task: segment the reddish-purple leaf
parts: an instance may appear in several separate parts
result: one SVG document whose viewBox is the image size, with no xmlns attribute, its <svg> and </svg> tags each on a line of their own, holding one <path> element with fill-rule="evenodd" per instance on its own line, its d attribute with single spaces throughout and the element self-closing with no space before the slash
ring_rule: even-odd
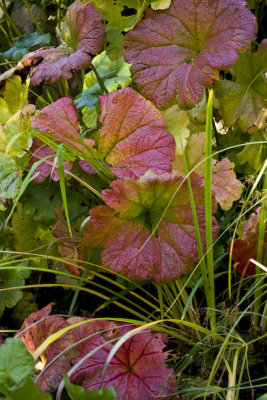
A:
<svg viewBox="0 0 267 400">
<path fill-rule="evenodd" d="M 61 35 L 63 40 L 60 46 L 40 49 L 35 52 L 27 54 L 22 61 L 23 65 L 32 67 L 30 75 L 31 83 L 36 86 L 45 81 L 54 83 L 59 80 L 61 76 L 67 79 L 72 78 L 72 71 L 88 68 L 91 63 L 91 58 L 90 54 L 95 55 L 99 53 L 102 49 L 106 40 L 105 35 L 105 30 L 101 21 L 103 16 L 91 5 L 81 0 L 76 0 L 68 9 L 65 20 L 61 29 Z"/>
<path fill-rule="evenodd" d="M 90 211 L 92 225 L 87 228 L 86 236 L 83 240 L 84 245 L 90 247 L 102 247 L 102 262 L 104 266 L 131 279 L 139 281 L 153 278 L 158 283 L 166 283 L 178 279 L 180 275 L 189 271 L 194 265 L 198 258 L 198 254 L 192 213 L 187 183 L 183 184 L 178 190 L 179 185 L 182 181 L 182 176 L 177 174 L 166 174 L 157 176 L 152 173 L 148 173 L 137 181 L 128 178 L 111 183 L 111 189 L 103 190 L 103 196 L 107 206 L 98 206 Z M 191 179 L 201 237 L 205 246 L 205 213 L 203 181 L 196 174 L 192 174 Z M 218 232 L 218 224 L 214 219 L 214 239 Z"/>
<path fill-rule="evenodd" d="M 112 385 L 116 391 L 118 400 L 153 400 L 159 397 L 163 399 L 170 399 L 175 392 L 176 388 L 174 373 L 172 369 L 168 368 L 165 364 L 168 354 L 162 352 L 166 339 L 165 335 L 158 333 L 153 333 L 150 329 L 129 339 L 121 346 L 112 359 L 107 369 L 104 380 L 102 380 L 103 369 L 108 355 L 114 344 L 108 344 L 100 349 L 80 366 L 71 376 L 72 383 L 82 384 L 86 390 L 94 389 L 98 390 L 100 385 L 108 386 Z M 82 357 L 99 346 L 104 344 L 108 340 L 119 337 L 136 327 L 134 326 L 119 327 L 114 331 L 116 325 L 106 321 L 90 322 L 84 325 L 82 336 L 86 336 L 107 328 L 107 332 L 94 336 L 87 341 L 82 354 L 74 359 L 75 362 L 79 361 Z"/>
<path fill-rule="evenodd" d="M 258 208 L 256 214 L 252 213 L 249 219 L 243 227 L 242 234 L 240 238 L 234 240 L 232 258 L 237 264 L 236 269 L 239 274 L 254 275 L 256 271 L 256 266 L 248 260 L 252 258 L 252 259 L 256 260 L 257 254 L 257 249 L 258 235 L 260 216 L 260 208 Z M 267 228 L 265 232 L 265 237 L 263 247 L 263 261 L 265 257 L 267 250 Z M 228 252 L 230 254 L 231 245 L 229 243 Z M 267 225 L 267 219 L 266 221 L 266 227 Z"/>
<path fill-rule="evenodd" d="M 65 319 L 59 316 L 50 316 L 52 306 L 49 304 L 48 306 L 38 311 L 31 314 L 24 322 L 18 333 L 45 317 L 49 317 L 43 321 L 35 325 L 20 335 L 20 337 L 25 344 L 30 353 L 32 353 L 52 334 L 68 326 L 68 324 Z M 63 377 L 70 368 L 70 364 L 66 356 L 62 356 L 51 365 L 42 375 L 38 381 L 38 384 L 43 391 L 52 392 L 56 390 Z M 43 359 L 45 359 L 47 364 L 52 360 L 60 353 L 74 342 L 74 337 L 71 330 L 63 335 L 57 340 L 47 347 L 43 355 Z"/>
<path fill-rule="evenodd" d="M 117 177 L 122 178 L 127 176 L 136 179 L 145 174 L 149 169 L 159 174 L 167 172 L 171 172 L 171 163 L 174 158 L 175 146 L 175 142 L 172 136 L 166 131 L 167 127 L 167 123 L 153 104 L 145 99 L 131 88 L 126 88 L 115 91 L 104 96 L 100 96 L 101 111 L 100 120 L 102 127 L 100 131 L 99 150 L 100 156 L 108 162 L 113 165 L 112 170 Z"/>
<path fill-rule="evenodd" d="M 131 70 L 139 91 L 146 97 L 152 101 L 160 108 L 165 107 L 172 102 L 178 93 L 180 106 L 191 107 L 199 103 L 203 95 L 204 87 L 212 85 L 214 81 L 218 79 L 219 71 L 227 69 L 237 61 L 239 52 L 244 52 L 256 34 L 257 26 L 256 18 L 246 7 L 246 0 L 173 0 L 169 9 L 161 11 L 148 10 L 145 19 L 137 24 L 134 29 L 127 34 L 124 41 L 125 51 L 124 56 L 126 61 L 132 65 Z"/>
<path fill-rule="evenodd" d="M 66 261 L 64 265 L 71 274 L 78 276 L 80 276 L 80 269 L 74 266 L 76 265 L 79 266 L 80 264 L 78 260 L 82 259 L 83 250 L 81 247 L 81 239 L 78 233 L 72 230 L 72 236 L 71 238 L 67 223 L 64 217 L 60 208 L 55 208 L 54 212 L 56 216 L 56 222 L 52 232 L 53 236 L 58 239 L 58 250 L 62 257 L 71 260 L 71 264 Z"/>
<path fill-rule="evenodd" d="M 30 151 L 32 155 L 29 161 L 29 167 L 32 168 L 33 164 L 41 159 L 45 158 L 49 156 L 49 158 L 39 165 L 34 171 L 34 173 L 39 173 L 39 175 L 33 179 L 33 182 L 40 183 L 44 181 L 47 176 L 51 176 L 52 180 L 57 181 L 59 180 L 59 177 L 57 165 L 57 156 L 55 151 L 50 147 L 41 142 L 38 138 L 34 138 Z M 71 171 L 72 169 L 72 163 L 70 162 L 64 161 L 64 170 Z M 67 176 L 67 173 L 64 174 Z"/>
<path fill-rule="evenodd" d="M 62 142 L 66 144 L 75 146 L 79 146 L 79 142 L 81 142 L 81 138 L 79 134 L 78 116 L 78 112 L 73 101 L 70 97 L 64 97 L 51 104 L 43 108 L 33 119 L 31 124 L 32 128 L 35 128 L 42 132 L 46 133 L 56 140 L 58 139 Z"/>
</svg>

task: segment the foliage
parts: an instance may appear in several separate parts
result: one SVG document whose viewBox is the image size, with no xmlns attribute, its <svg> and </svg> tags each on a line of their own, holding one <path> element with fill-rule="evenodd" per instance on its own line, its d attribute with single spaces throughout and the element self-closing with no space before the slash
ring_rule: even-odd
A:
<svg viewBox="0 0 267 400">
<path fill-rule="evenodd" d="M 22 341 L 18 338 L 12 338 L 5 340 L 5 343 L 0 346 L 0 392 L 9 399 L 16 400 L 21 400 L 22 398 L 26 398 L 30 400 L 51 400 L 51 396 L 42 392 L 34 383 L 31 377 L 34 371 L 34 362 L 32 356 L 30 355 Z"/>
<path fill-rule="evenodd" d="M 5 58 L 10 59 L 14 61 L 18 61 L 30 51 L 37 46 L 38 47 L 45 46 L 50 44 L 51 35 L 49 33 L 47 34 L 41 35 L 37 32 L 32 32 L 34 33 L 27 33 L 20 37 L 18 37 L 13 47 L 6 51 L 2 54 Z"/>
<path fill-rule="evenodd" d="M 263 358 L 267 326 L 265 297 L 266 292 L 267 238 L 267 215 L 266 44 L 264 21 L 267 11 L 266 1 L 224 0 L 67 0 L 57 1 L 23 0 L 22 10 L 28 13 L 37 30 L 29 33 L 18 24 L 13 2 L 0 1 L 4 18 L 0 19 L 2 59 L 0 81 L 0 390 L 5 399 L 60 400 L 100 399 L 153 400 L 157 398 L 190 400 L 259 398 L 264 393 Z M 48 16 L 43 22 L 37 15 L 40 10 Z M 15 338 L 6 338 L 16 331 Z"/>
<path fill-rule="evenodd" d="M 85 391 L 82 386 L 72 384 L 69 380 L 68 377 L 65 377 L 64 380 L 67 392 L 70 397 L 71 400 L 111 400 L 115 399 L 116 395 L 115 390 L 111 387 L 107 388 L 103 387 L 97 391 L 93 389 L 89 390 L 90 391 Z"/>
</svg>

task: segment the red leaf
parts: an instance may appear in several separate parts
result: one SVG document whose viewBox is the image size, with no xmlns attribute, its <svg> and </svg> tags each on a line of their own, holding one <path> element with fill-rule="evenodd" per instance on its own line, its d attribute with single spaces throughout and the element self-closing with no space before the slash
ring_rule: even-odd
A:
<svg viewBox="0 0 267 400">
<path fill-rule="evenodd" d="M 76 0 L 68 9 L 66 16 L 61 32 L 63 39 L 62 44 L 58 47 L 43 48 L 25 56 L 21 64 L 32 67 L 30 74 L 31 82 L 35 86 L 44 81 L 53 83 L 59 80 L 61 76 L 67 79 L 72 78 L 72 70 L 78 70 L 88 68 L 91 63 L 91 58 L 90 54 L 98 54 L 103 48 L 105 41 L 105 30 L 101 21 L 103 16 L 90 4 L 85 3 L 81 0 Z"/>
<path fill-rule="evenodd" d="M 181 274 L 188 272 L 197 260 L 198 256 L 193 219 L 187 184 L 185 183 L 179 188 L 183 177 L 177 174 L 166 174 L 158 176 L 148 173 L 137 181 L 127 178 L 123 181 L 112 182 L 111 189 L 103 190 L 103 198 L 108 206 L 98 206 L 90 211 L 92 225 L 87 228 L 86 236 L 83 240 L 84 245 L 90 247 L 102 247 L 102 262 L 104 266 L 131 279 L 139 281 L 153 278 L 158 283 L 167 283 L 179 278 Z M 191 174 L 191 180 L 201 236 L 205 247 L 205 219 L 204 192 L 202 180 L 195 174 Z M 214 239 L 218 233 L 218 224 L 214 219 Z"/>
<path fill-rule="evenodd" d="M 68 324 L 65 319 L 59 316 L 52 316 L 47 318 L 43 321 L 35 325 L 19 336 L 25 344 L 30 353 L 32 353 L 52 334 L 68 326 Z M 57 360 L 46 370 L 38 381 L 38 384 L 41 389 L 46 392 L 52 392 L 56 390 L 63 377 L 70 368 L 70 363 L 65 355 Z M 70 331 L 63 335 L 46 349 L 43 355 L 46 361 L 46 364 L 50 362 L 56 356 L 73 343 L 74 339 L 73 333 Z M 31 314 L 24 322 L 18 333 L 44 317 L 50 316 L 52 306 L 50 303 L 48 306 L 38 311 Z"/>
<path fill-rule="evenodd" d="M 258 231 L 259 227 L 260 213 L 260 208 L 258 208 L 256 214 L 251 214 L 250 218 L 246 223 L 243 228 L 242 234 L 240 239 L 235 239 L 233 246 L 232 258 L 237 264 L 236 269 L 240 276 L 243 272 L 246 275 L 254 275 L 256 272 L 256 266 L 248 260 L 252 258 L 256 260 L 257 254 Z M 266 232 L 263 248 L 263 261 L 267 250 L 267 227 Z M 231 244 L 229 244 L 228 252 L 230 255 Z M 267 226 L 267 219 L 266 221 L 266 228 Z"/>
<path fill-rule="evenodd" d="M 122 178 L 127 176 L 133 179 L 137 179 L 150 169 L 156 173 L 171 172 L 171 163 L 174 158 L 175 146 L 175 142 L 172 136 L 166 131 L 167 124 L 153 104 L 145 99 L 131 88 L 126 88 L 115 91 L 104 96 L 99 96 L 101 107 L 100 121 L 102 125 L 100 133 L 99 148 L 99 152 L 103 159 L 113 165 L 112 170 L 117 177 Z"/>
<path fill-rule="evenodd" d="M 59 177 L 57 165 L 57 157 L 56 153 L 53 149 L 41 142 L 38 138 L 34 138 L 33 143 L 30 149 L 32 155 L 29 161 L 29 167 L 32 168 L 33 164 L 41 159 L 51 156 L 50 158 L 46 160 L 37 167 L 34 171 L 34 173 L 40 173 L 37 177 L 33 179 L 33 182 L 40 183 L 44 181 L 47 176 L 51 176 L 52 180 L 57 181 L 59 180 Z M 72 162 L 63 161 L 64 165 L 64 170 L 71 171 L 72 169 Z M 64 174 L 67 176 L 67 173 Z"/>
<path fill-rule="evenodd" d="M 108 386 L 112 385 L 115 389 L 117 394 L 117 399 L 130 400 L 153 400 L 159 396 L 161 399 L 169 399 L 176 391 L 175 377 L 172 369 L 167 368 L 165 361 L 168 355 L 162 351 L 165 346 L 164 342 L 166 338 L 163 334 L 155 333 L 148 329 L 146 331 L 127 340 L 119 349 L 111 361 L 105 375 L 104 381 L 102 381 L 103 368 L 108 355 L 114 344 L 108 344 L 100 349 L 80 366 L 71 376 L 71 382 L 78 384 L 82 384 L 86 390 L 94 389 L 98 390 L 100 385 Z M 122 335 L 132 330 L 136 326 L 118 327 L 114 333 L 113 329 L 117 326 L 107 321 L 90 322 L 84 326 L 83 336 L 88 336 L 88 332 L 93 333 L 103 329 L 110 329 L 107 333 L 103 333 L 95 336 L 88 340 L 81 356 L 75 358 L 73 361 L 77 362 L 86 354 L 103 344 L 109 339 L 118 335 Z"/>
<path fill-rule="evenodd" d="M 146 97 L 155 103 L 158 108 L 166 107 L 174 100 L 178 91 L 180 107 L 192 107 L 201 101 L 204 91 L 204 87 L 212 85 L 219 75 L 219 70 L 226 70 L 238 60 L 238 52 L 244 52 L 254 38 L 257 28 L 256 18 L 246 7 L 246 2 L 242 0 L 201 0 L 197 2 L 193 0 L 173 0 L 169 9 L 161 11 L 147 10 L 147 18 L 137 24 L 134 29 L 127 34 L 124 41 L 125 51 L 124 56 L 126 61 L 132 65 L 131 70 L 139 91 Z"/>
</svg>

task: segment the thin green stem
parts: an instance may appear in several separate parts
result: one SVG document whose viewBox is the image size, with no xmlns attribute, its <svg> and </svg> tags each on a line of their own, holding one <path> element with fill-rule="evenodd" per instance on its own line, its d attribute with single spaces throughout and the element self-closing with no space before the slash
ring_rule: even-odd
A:
<svg viewBox="0 0 267 400">
<path fill-rule="evenodd" d="M 32 12 L 28 2 L 27 0 L 23 0 L 23 2 L 27 10 L 27 11 L 36 27 L 39 32 L 39 33 L 43 35 L 44 33 L 44 32 L 39 24 L 35 18 Z"/>
<path fill-rule="evenodd" d="M 256 266 L 255 284 L 255 297 L 254 314 L 253 318 L 254 332 L 254 336 L 257 336 L 257 331 L 259 327 L 259 313 L 261 306 L 262 295 L 264 282 L 261 279 L 261 275 L 262 271 L 259 266 Z M 264 251 L 264 245 L 266 225 L 267 207 L 267 201 L 264 200 L 261 207 L 260 216 L 258 236 L 257 250 L 257 254 L 256 258 L 259 263 L 263 263 Z M 266 191 L 267 189 L 267 173 L 265 169 L 265 172 L 263 182 L 263 190 Z"/>
</svg>

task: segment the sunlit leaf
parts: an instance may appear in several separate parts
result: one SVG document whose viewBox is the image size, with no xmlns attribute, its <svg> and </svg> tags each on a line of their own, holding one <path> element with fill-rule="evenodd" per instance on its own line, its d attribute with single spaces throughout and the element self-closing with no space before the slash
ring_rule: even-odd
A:
<svg viewBox="0 0 267 400">
<path fill-rule="evenodd" d="M 22 107 L 28 103 L 28 91 L 29 79 L 24 85 L 22 82 L 20 76 L 15 75 L 11 78 L 7 79 L 2 83 L 1 81 L 0 94 L 0 124 L 3 124 L 17 112 L 22 109 Z"/>
</svg>

